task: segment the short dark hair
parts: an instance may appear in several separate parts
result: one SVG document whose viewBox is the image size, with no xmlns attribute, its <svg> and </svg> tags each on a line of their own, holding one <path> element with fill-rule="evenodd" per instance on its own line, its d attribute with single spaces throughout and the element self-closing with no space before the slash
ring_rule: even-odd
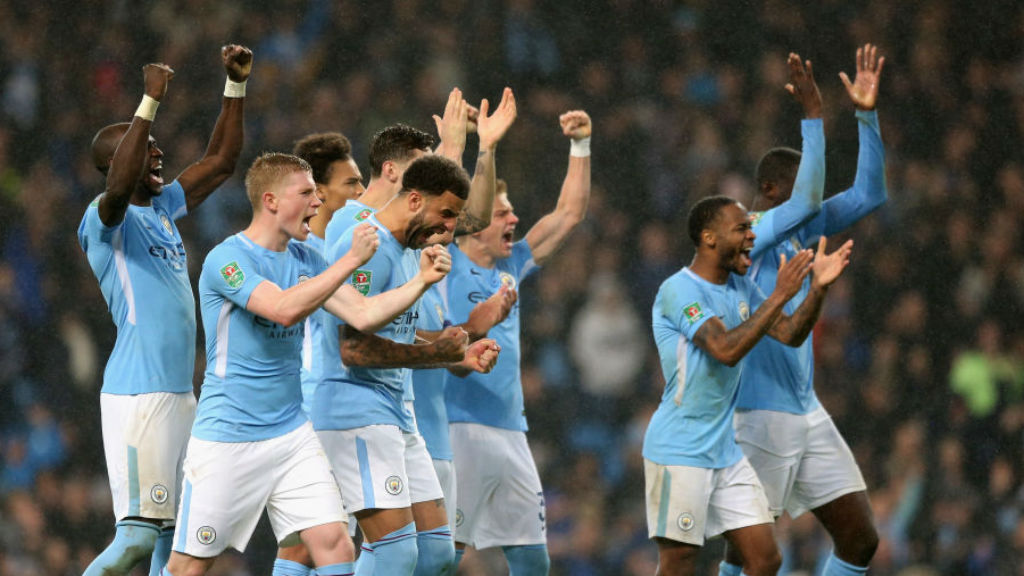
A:
<svg viewBox="0 0 1024 576">
<path fill-rule="evenodd" d="M 370 147 L 369 160 L 372 178 L 381 176 L 384 161 L 402 161 L 410 158 L 414 150 L 430 151 L 434 144 L 434 138 L 429 134 L 404 124 L 398 124 L 384 128 L 373 136 Z"/>
<path fill-rule="evenodd" d="M 343 134 L 336 132 L 327 132 L 307 135 L 295 143 L 293 150 L 293 154 L 305 160 L 311 165 L 314 182 L 325 185 L 331 177 L 332 164 L 336 161 L 348 161 L 351 157 L 351 143 Z"/>
<path fill-rule="evenodd" d="M 738 203 L 735 199 L 726 196 L 718 195 L 704 198 L 699 201 L 691 207 L 688 216 L 688 234 L 695 247 L 700 247 L 700 238 L 702 231 L 708 228 L 717 218 L 724 206 Z"/>
<path fill-rule="evenodd" d="M 402 193 L 413 190 L 430 195 L 441 195 L 447 191 L 464 200 L 468 198 L 470 182 L 467 172 L 460 166 L 451 160 L 442 156 L 432 154 L 420 158 L 412 162 L 404 174 L 402 182 Z"/>
<path fill-rule="evenodd" d="M 802 156 L 801 152 L 787 147 L 780 147 L 769 150 L 760 160 L 756 169 L 756 179 L 759 193 L 765 183 L 777 183 L 784 179 L 791 178 L 798 167 Z"/>
</svg>

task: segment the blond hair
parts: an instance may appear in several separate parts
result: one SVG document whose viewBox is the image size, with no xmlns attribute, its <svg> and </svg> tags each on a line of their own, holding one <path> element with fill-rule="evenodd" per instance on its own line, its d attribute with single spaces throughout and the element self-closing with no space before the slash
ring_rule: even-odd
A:
<svg viewBox="0 0 1024 576">
<path fill-rule="evenodd" d="M 246 191 L 255 213 L 262 209 L 262 195 L 269 191 L 287 175 L 297 171 L 303 171 L 312 175 L 312 170 L 308 162 L 294 155 L 282 153 L 270 152 L 263 154 L 256 159 L 246 173 L 245 180 Z"/>
</svg>

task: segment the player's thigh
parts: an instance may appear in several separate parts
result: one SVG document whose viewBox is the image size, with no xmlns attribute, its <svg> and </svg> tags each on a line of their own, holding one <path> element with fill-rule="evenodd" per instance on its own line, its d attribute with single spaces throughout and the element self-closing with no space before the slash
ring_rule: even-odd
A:
<svg viewBox="0 0 1024 576">
<path fill-rule="evenodd" d="M 866 491 L 866 484 L 852 452 L 832 420 L 823 408 L 808 415 L 810 427 L 806 442 L 806 448 L 801 459 L 787 509 L 791 516 L 795 517 L 809 510 L 816 509 L 847 494 Z"/>
<path fill-rule="evenodd" d="M 116 520 L 130 516 L 167 520 L 173 520 L 180 493 L 181 466 L 195 412 L 196 402 L 192 394 L 153 393 L 136 395 L 101 395 L 101 416 L 105 452 Z"/>
<path fill-rule="evenodd" d="M 713 488 L 713 470 L 695 467 L 660 464 L 644 458 L 646 516 L 649 538 L 660 539 L 693 546 L 703 546 L 707 527 L 707 515 L 710 496 Z"/>
<path fill-rule="evenodd" d="M 330 464 L 318 438 L 308 422 L 286 436 L 287 442 L 282 443 L 280 460 L 277 465 L 282 472 L 277 477 L 267 503 L 267 510 L 270 524 L 281 546 L 290 546 L 299 543 L 299 532 L 316 526 L 336 524 L 339 529 L 347 519 L 340 491 L 331 470 Z"/>
<path fill-rule="evenodd" d="M 275 439 L 254 442 L 232 443 L 214 442 L 191 437 L 184 465 L 184 485 L 172 548 L 176 552 L 200 558 L 214 558 L 230 546 L 243 552 L 275 484 L 275 475 L 280 457 L 279 442 Z"/>
<path fill-rule="evenodd" d="M 487 504 L 502 478 L 505 458 L 499 451 L 489 427 L 471 423 L 454 423 L 449 427 L 457 489 L 455 508 L 455 541 L 474 546 L 478 546 L 474 540 L 477 521 L 485 511 Z"/>
<path fill-rule="evenodd" d="M 761 524 L 771 524 L 775 521 L 769 509 L 766 495 L 757 474 L 744 456 L 740 461 L 726 468 L 714 470 L 712 491 L 709 498 L 706 536 L 711 537 L 733 530 Z"/>
<path fill-rule="evenodd" d="M 373 425 L 346 430 L 317 430 L 320 441 L 325 449 L 343 498 L 345 509 L 349 514 L 357 514 L 364 510 L 409 508 L 411 503 L 405 466 L 405 441 L 402 431 L 395 425 Z"/>
<path fill-rule="evenodd" d="M 734 424 L 737 441 L 760 480 L 768 500 L 769 507 L 774 517 L 780 516 L 785 509 L 793 488 L 805 443 L 807 427 L 804 416 L 763 410 L 737 412 L 734 418 Z"/>
<path fill-rule="evenodd" d="M 454 531 L 456 526 L 457 492 L 457 484 L 453 461 L 434 459 L 432 462 L 442 490 L 444 498 L 449 527 Z"/>
<path fill-rule="evenodd" d="M 503 457 L 500 478 L 489 500 L 478 518 L 476 539 L 478 548 L 497 546 L 546 544 L 546 511 L 543 491 L 538 471 L 529 448 L 525 432 L 493 428 L 491 432 L 494 438 L 493 445 Z"/>
</svg>

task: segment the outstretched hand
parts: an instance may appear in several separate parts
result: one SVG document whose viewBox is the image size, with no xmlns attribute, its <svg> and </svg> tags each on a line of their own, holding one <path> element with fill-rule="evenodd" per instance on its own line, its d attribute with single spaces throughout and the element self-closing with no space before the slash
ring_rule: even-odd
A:
<svg viewBox="0 0 1024 576">
<path fill-rule="evenodd" d="M 573 110 L 562 114 L 558 119 L 564 135 L 574 140 L 580 140 L 591 136 L 592 130 L 591 118 L 584 110 Z"/>
<path fill-rule="evenodd" d="M 169 81 L 174 75 L 174 70 L 165 64 L 161 63 L 151 63 L 143 66 L 144 80 L 144 94 L 155 100 L 160 101 L 166 93 Z"/>
<path fill-rule="evenodd" d="M 810 60 L 803 62 L 798 54 L 790 53 L 787 60 L 790 76 L 790 82 L 786 84 L 785 88 L 804 109 L 805 118 L 820 118 L 822 114 L 822 100 L 817 86 L 813 76 L 813 67 Z"/>
<path fill-rule="evenodd" d="M 240 45 L 231 44 L 222 47 L 221 53 L 223 64 L 230 79 L 235 82 L 244 82 L 249 76 L 251 72 L 253 61 L 253 54 L 250 49 Z"/>
<path fill-rule="evenodd" d="M 777 275 L 775 291 L 784 297 L 787 302 L 799 292 L 803 282 L 811 270 L 813 254 L 812 250 L 806 249 L 798 252 L 792 259 L 787 261 L 786 254 L 781 254 L 780 263 Z"/>
<path fill-rule="evenodd" d="M 458 156 L 461 160 L 461 153 L 465 147 L 468 124 L 469 106 L 464 98 L 461 90 L 456 87 L 451 91 L 442 116 L 433 115 L 441 145 L 448 149 L 458 151 Z"/>
<path fill-rule="evenodd" d="M 856 76 L 852 83 L 845 72 L 840 72 L 839 75 L 852 101 L 859 110 L 873 110 L 876 105 L 881 72 L 885 61 L 885 57 L 877 57 L 877 47 L 869 43 L 856 51 Z"/>
<path fill-rule="evenodd" d="M 503 92 L 501 101 L 492 114 L 488 117 L 489 103 L 487 99 L 482 99 L 477 118 L 477 132 L 480 139 L 480 150 L 494 148 L 517 118 L 517 109 L 515 97 L 511 88 L 506 87 Z"/>
<path fill-rule="evenodd" d="M 813 283 L 815 287 L 820 288 L 829 286 L 838 278 L 849 263 L 849 259 L 853 244 L 853 240 L 849 240 L 831 254 L 825 254 L 827 240 L 823 235 L 819 243 L 813 264 Z"/>
</svg>

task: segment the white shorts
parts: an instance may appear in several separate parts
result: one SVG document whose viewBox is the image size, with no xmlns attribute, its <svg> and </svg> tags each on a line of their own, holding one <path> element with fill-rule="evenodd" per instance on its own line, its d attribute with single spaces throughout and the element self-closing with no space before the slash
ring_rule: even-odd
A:
<svg viewBox="0 0 1024 576">
<path fill-rule="evenodd" d="M 736 412 L 734 420 L 737 441 L 757 473 L 765 489 L 772 514 L 777 517 L 785 510 L 794 518 L 809 510 L 815 509 L 843 495 L 866 490 L 866 485 L 852 453 L 825 409 L 821 408 L 804 415 L 762 410 Z"/>
<path fill-rule="evenodd" d="M 281 547 L 299 544 L 298 532 L 307 528 L 335 522 L 347 522 L 342 500 L 322 447 L 309 422 L 296 429 L 282 436 L 262 441 L 233 443 L 208 441 L 191 437 L 184 466 L 185 485 L 173 545 L 174 551 L 202 558 L 216 557 L 229 546 L 243 552 L 265 507 L 274 533 Z"/>
<path fill-rule="evenodd" d="M 536 545 L 546 543 L 545 508 L 543 492 L 538 472 L 528 445 L 525 433 L 477 424 L 460 422 L 449 425 L 457 480 L 456 541 L 481 549 L 497 546 Z"/>
<path fill-rule="evenodd" d="M 418 433 L 408 433 L 393 425 L 372 425 L 348 430 L 321 430 L 317 432 L 332 464 L 348 513 L 354 514 L 363 510 L 408 508 L 414 503 L 437 500 L 444 497 L 424 441 Z"/>
<path fill-rule="evenodd" d="M 196 409 L 196 399 L 192 393 L 160 393 L 133 395 L 101 394 L 100 399 L 102 430 L 105 456 L 116 522 L 128 517 L 136 517 L 174 521 L 181 485 L 181 467 Z"/>
<path fill-rule="evenodd" d="M 457 492 L 457 485 L 453 461 L 449 460 L 445 460 L 433 459 L 432 462 L 440 485 L 443 492 L 448 520 L 449 527 L 454 532 L 456 524 Z"/>
<path fill-rule="evenodd" d="M 650 538 L 659 537 L 702 547 L 705 540 L 731 530 L 773 522 L 764 491 L 753 469 L 745 457 L 729 468 L 715 469 L 657 464 L 645 458 L 644 467 L 648 533 Z"/>
</svg>

